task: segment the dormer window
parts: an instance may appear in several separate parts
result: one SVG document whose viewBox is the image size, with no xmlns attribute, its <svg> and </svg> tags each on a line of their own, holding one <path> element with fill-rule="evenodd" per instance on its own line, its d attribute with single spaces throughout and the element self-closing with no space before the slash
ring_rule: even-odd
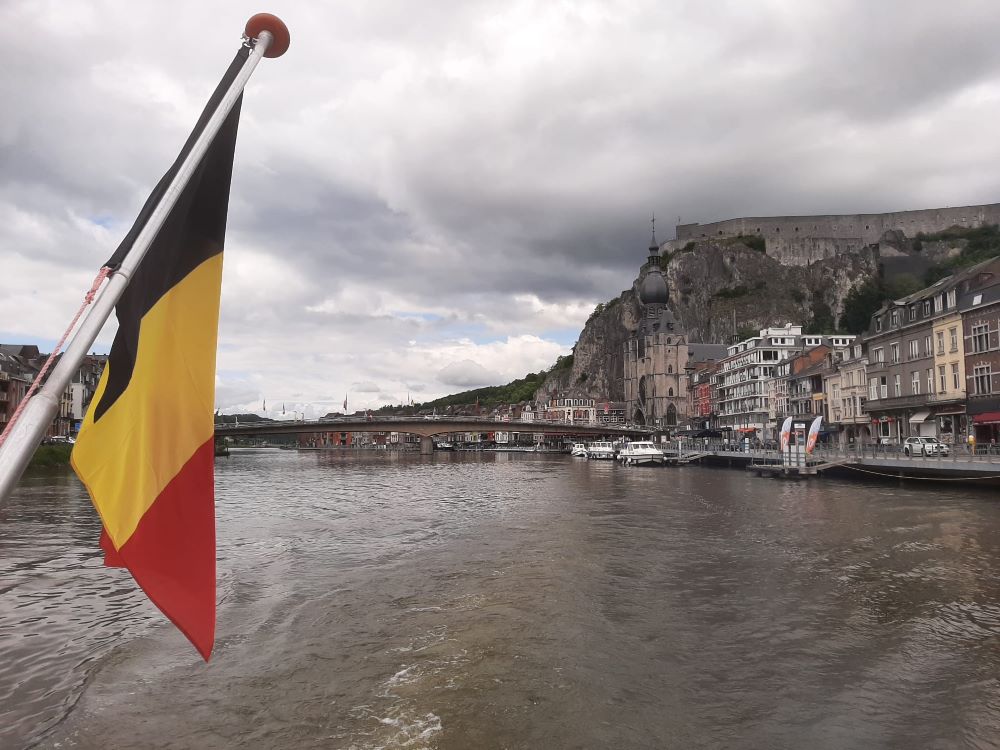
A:
<svg viewBox="0 0 1000 750">
<path fill-rule="evenodd" d="M 908 310 L 909 318 L 910 321 L 914 321 L 916 318 L 917 310 L 916 305 L 911 305 Z"/>
<path fill-rule="evenodd" d="M 952 308 L 956 306 L 956 301 L 957 293 L 955 289 L 953 289 L 947 292 L 946 307 Z"/>
<path fill-rule="evenodd" d="M 899 324 L 899 319 L 898 310 L 893 309 L 890 314 L 890 325 L 893 327 L 897 327 Z"/>
<path fill-rule="evenodd" d="M 876 317 L 874 320 L 875 331 L 879 333 L 882 329 L 882 321 L 881 317 Z"/>
<path fill-rule="evenodd" d="M 925 316 L 929 316 L 931 312 L 931 304 L 930 300 L 923 300 L 923 307 L 922 314 Z"/>
</svg>

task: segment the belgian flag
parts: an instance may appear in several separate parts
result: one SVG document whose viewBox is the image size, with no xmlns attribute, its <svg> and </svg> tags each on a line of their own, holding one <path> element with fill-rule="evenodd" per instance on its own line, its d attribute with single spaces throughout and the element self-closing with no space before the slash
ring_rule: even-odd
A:
<svg viewBox="0 0 1000 750">
<path fill-rule="evenodd" d="M 214 415 L 215 363 L 225 228 L 241 100 L 237 101 L 161 228 L 116 306 L 119 329 L 72 455 L 72 465 L 89 492 L 103 525 L 101 544 L 106 553 L 105 565 L 126 566 L 148 596 L 208 660 L 214 643 L 215 617 Z M 161 180 L 142 209 L 138 219 L 107 265 L 118 268 L 251 52 L 243 46 L 214 93 L 176 162 Z"/>
</svg>

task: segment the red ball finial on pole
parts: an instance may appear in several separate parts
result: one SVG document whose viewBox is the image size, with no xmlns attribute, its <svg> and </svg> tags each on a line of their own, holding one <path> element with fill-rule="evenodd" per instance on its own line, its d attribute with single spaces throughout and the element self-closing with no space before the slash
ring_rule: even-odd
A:
<svg viewBox="0 0 1000 750">
<path fill-rule="evenodd" d="M 290 34 L 288 28 L 277 16 L 267 13 L 260 13 L 251 17 L 247 22 L 244 33 L 250 39 L 257 39 L 262 31 L 268 31 L 273 38 L 264 56 L 270 58 L 278 57 L 286 52 L 290 44 Z"/>
</svg>

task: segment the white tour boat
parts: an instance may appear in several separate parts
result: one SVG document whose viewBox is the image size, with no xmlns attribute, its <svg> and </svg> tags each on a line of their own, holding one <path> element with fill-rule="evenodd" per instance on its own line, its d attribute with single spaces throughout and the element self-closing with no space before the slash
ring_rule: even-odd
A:
<svg viewBox="0 0 1000 750">
<path fill-rule="evenodd" d="M 572 448 L 570 452 L 572 456 L 577 457 L 588 457 L 588 451 L 586 446 L 582 443 L 577 443 L 572 446 Z"/>
<path fill-rule="evenodd" d="M 622 448 L 618 456 L 624 465 L 635 465 L 655 463 L 662 464 L 665 459 L 664 454 L 661 450 L 657 449 L 653 442 L 646 441 L 636 441 L 627 444 Z"/>
<path fill-rule="evenodd" d="M 596 459 L 613 460 L 615 457 L 615 452 L 614 445 L 608 441 L 597 441 L 589 444 L 587 450 L 589 458 Z"/>
</svg>

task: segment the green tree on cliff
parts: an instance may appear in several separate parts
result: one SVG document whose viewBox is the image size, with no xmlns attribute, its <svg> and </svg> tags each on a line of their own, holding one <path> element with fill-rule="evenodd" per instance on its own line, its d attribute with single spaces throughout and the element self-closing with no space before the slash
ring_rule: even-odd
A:
<svg viewBox="0 0 1000 750">
<path fill-rule="evenodd" d="M 844 310 L 840 320 L 840 328 L 848 333 L 855 334 L 860 334 L 867 330 L 872 314 L 882 305 L 885 298 L 885 292 L 880 282 L 875 279 L 871 279 L 850 291 L 844 300 Z"/>
</svg>

